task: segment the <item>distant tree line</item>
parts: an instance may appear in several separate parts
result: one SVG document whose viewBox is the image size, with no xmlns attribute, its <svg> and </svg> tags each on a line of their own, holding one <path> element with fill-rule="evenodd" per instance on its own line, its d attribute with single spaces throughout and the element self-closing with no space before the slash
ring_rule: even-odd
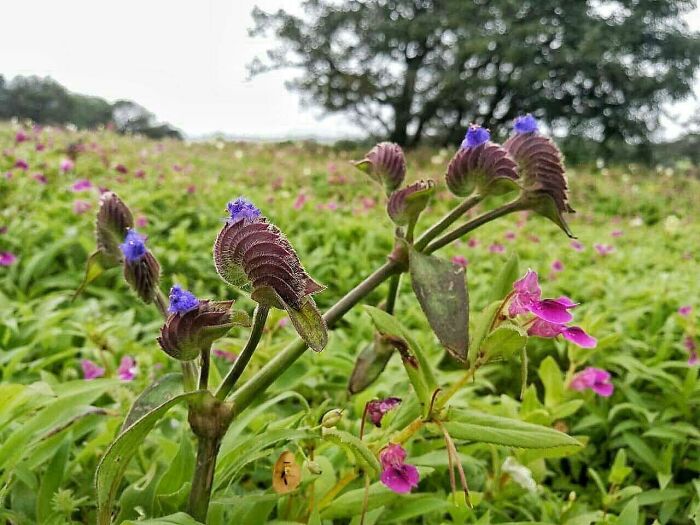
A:
<svg viewBox="0 0 700 525">
<path fill-rule="evenodd" d="M 116 131 L 126 134 L 139 134 L 155 139 L 168 137 L 182 139 L 181 132 L 167 123 L 158 122 L 154 114 L 138 104 L 128 100 L 119 100 L 112 104 L 101 98 L 72 93 L 59 83 L 49 77 L 27 76 L 18 76 L 8 81 L 0 74 L 0 119 L 8 119 L 12 118 L 29 119 L 39 124 L 56 125 L 72 124 L 81 129 L 95 128 L 99 126 L 113 125 Z"/>
</svg>

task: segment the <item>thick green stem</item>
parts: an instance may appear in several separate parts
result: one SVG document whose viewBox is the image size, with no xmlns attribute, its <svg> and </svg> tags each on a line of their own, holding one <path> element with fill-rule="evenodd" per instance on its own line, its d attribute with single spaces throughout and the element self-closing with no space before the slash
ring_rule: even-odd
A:
<svg viewBox="0 0 700 525">
<path fill-rule="evenodd" d="M 429 254 L 443 247 L 460 238 L 471 231 L 491 221 L 516 211 L 524 209 L 520 200 L 515 200 L 500 207 L 485 213 L 458 227 L 427 245 L 423 251 L 423 253 Z"/>
<path fill-rule="evenodd" d="M 262 336 L 269 311 L 269 307 L 260 305 L 256 309 L 248 341 L 225 378 L 216 392 L 215 397 L 220 400 L 224 400 L 231 391 L 242 374 L 251 358 Z"/>
<path fill-rule="evenodd" d="M 392 276 L 389 283 L 389 289 L 386 300 L 385 311 L 390 314 L 393 314 L 394 312 L 396 302 L 401 278 L 401 273 Z"/>
<path fill-rule="evenodd" d="M 469 197 L 462 202 L 436 223 L 422 234 L 415 242 L 414 247 L 417 251 L 422 251 L 428 244 L 431 241 L 445 230 L 468 211 L 482 201 L 483 197 L 477 194 Z"/>
<path fill-rule="evenodd" d="M 303 354 L 307 347 L 303 340 L 297 338 L 274 357 L 249 380 L 234 392 L 231 398 L 234 412 L 238 414 L 248 406 L 269 386 L 288 369 L 291 364 Z M 324 319 L 330 328 L 361 300 L 385 280 L 395 274 L 400 273 L 400 263 L 390 260 L 369 276 L 341 299 L 323 315 Z"/>
<path fill-rule="evenodd" d="M 193 518 L 202 523 L 206 523 L 207 516 L 212 489 L 217 456 L 221 442 L 221 438 L 200 436 L 198 438 L 198 449 L 195 470 L 188 502 L 188 512 Z"/>
</svg>

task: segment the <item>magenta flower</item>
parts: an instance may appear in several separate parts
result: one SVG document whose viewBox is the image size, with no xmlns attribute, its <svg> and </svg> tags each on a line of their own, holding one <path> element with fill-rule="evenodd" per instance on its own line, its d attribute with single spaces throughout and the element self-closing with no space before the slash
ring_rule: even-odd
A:
<svg viewBox="0 0 700 525">
<path fill-rule="evenodd" d="M 689 356 L 687 362 L 688 366 L 695 366 L 699 364 L 700 364 L 700 358 L 697 351 L 695 350 L 694 350 L 689 353 Z"/>
<path fill-rule="evenodd" d="M 303 208 L 308 199 L 306 195 L 303 193 L 299 193 L 297 196 L 293 205 L 293 209 L 295 210 L 299 210 Z"/>
<path fill-rule="evenodd" d="M 16 143 L 21 143 L 26 141 L 30 138 L 27 134 L 20 130 L 16 133 L 15 138 Z"/>
<path fill-rule="evenodd" d="M 124 165 L 120 163 L 115 166 L 115 170 L 120 173 L 123 174 L 127 174 L 128 172 L 128 168 Z"/>
<path fill-rule="evenodd" d="M 90 210 L 92 206 L 89 202 L 82 200 L 75 200 L 73 203 L 73 212 L 76 214 L 82 214 Z"/>
<path fill-rule="evenodd" d="M 451 258 L 451 262 L 456 265 L 465 268 L 467 267 L 469 263 L 468 259 L 461 255 L 456 255 Z"/>
<path fill-rule="evenodd" d="M 87 359 L 83 359 L 81 362 L 81 366 L 83 374 L 85 380 L 92 380 L 98 378 L 103 377 L 106 370 L 93 362 Z"/>
<path fill-rule="evenodd" d="M 564 270 L 564 266 L 561 260 L 556 260 L 552 262 L 551 267 L 552 271 L 556 272 L 560 272 Z"/>
<path fill-rule="evenodd" d="M 7 251 L 2 251 L 4 252 L 0 252 L 0 266 L 8 267 L 8 266 L 14 265 L 17 259 L 16 255 L 11 252 Z"/>
<path fill-rule="evenodd" d="M 43 150 L 46 148 L 45 144 L 41 143 L 37 143 L 35 146 L 35 150 L 38 152 L 44 151 Z"/>
<path fill-rule="evenodd" d="M 140 215 L 135 219 L 135 223 L 136 227 L 141 228 L 145 228 L 148 224 L 148 218 L 142 215 Z"/>
<path fill-rule="evenodd" d="M 576 240 L 572 240 L 570 244 L 571 248 L 579 252 L 584 250 L 584 245 L 580 242 Z"/>
<path fill-rule="evenodd" d="M 381 422 L 385 414 L 398 406 L 401 402 L 401 398 L 392 397 L 382 399 L 380 400 L 373 400 L 368 402 L 366 408 L 366 412 L 373 424 L 377 427 L 381 427 Z"/>
<path fill-rule="evenodd" d="M 59 168 L 62 173 L 67 173 L 73 170 L 75 165 L 73 161 L 69 159 L 62 159 L 59 164 Z"/>
<path fill-rule="evenodd" d="M 71 186 L 71 190 L 74 192 L 78 192 L 85 191 L 92 189 L 93 187 L 92 183 L 87 179 L 80 179 Z"/>
<path fill-rule="evenodd" d="M 684 305 L 678 308 L 678 314 L 682 316 L 688 316 L 691 314 L 692 310 L 692 306 L 690 305 Z"/>
<path fill-rule="evenodd" d="M 467 246 L 471 248 L 477 247 L 479 243 L 478 239 L 474 238 L 470 238 L 467 242 Z"/>
<path fill-rule="evenodd" d="M 139 169 L 135 171 L 134 176 L 137 178 L 141 179 L 145 178 L 145 172 L 143 169 Z"/>
<path fill-rule="evenodd" d="M 48 180 L 44 174 L 40 173 L 37 173 L 32 176 L 34 180 L 41 184 L 48 184 Z"/>
<path fill-rule="evenodd" d="M 196 191 L 196 186 L 193 184 L 192 184 L 188 186 L 186 190 L 188 194 L 194 194 Z"/>
<path fill-rule="evenodd" d="M 19 159 L 15 162 L 14 167 L 17 168 L 24 170 L 26 170 L 30 167 L 27 161 L 23 159 Z"/>
<path fill-rule="evenodd" d="M 505 233 L 504 238 L 507 240 L 512 240 L 516 239 L 517 236 L 515 232 L 511 231 L 509 231 Z"/>
<path fill-rule="evenodd" d="M 564 324 L 553 323 L 537 318 L 528 329 L 528 335 L 546 338 L 553 338 L 561 335 L 566 339 L 583 348 L 594 348 L 597 344 L 597 339 L 589 335 L 581 328 L 577 326 L 567 326 Z"/>
<path fill-rule="evenodd" d="M 605 370 L 593 367 L 588 367 L 574 376 L 569 385 L 570 388 L 577 391 L 582 391 L 586 389 L 591 389 L 597 394 L 603 397 L 610 397 L 614 391 L 614 386 L 611 382 L 611 374 Z"/>
<path fill-rule="evenodd" d="M 501 244 L 497 242 L 493 242 L 489 247 L 489 248 L 490 253 L 504 253 L 505 251 L 505 247 Z"/>
<path fill-rule="evenodd" d="M 406 452 L 399 444 L 390 444 L 380 452 L 380 460 L 383 470 L 380 478 L 383 484 L 396 493 L 409 493 L 411 489 L 417 486 L 420 478 L 419 472 L 415 466 L 405 463 L 406 456 Z"/>
<path fill-rule="evenodd" d="M 226 361 L 230 363 L 235 362 L 238 356 L 234 353 L 220 349 L 213 349 L 213 355 Z"/>
<path fill-rule="evenodd" d="M 531 313 L 539 318 L 552 323 L 561 324 L 569 322 L 573 317 L 568 310 L 578 305 L 568 298 L 563 296 L 557 299 L 547 299 L 541 300 L 541 290 L 539 286 L 537 273 L 529 269 L 524 277 L 514 283 L 512 295 L 509 305 L 509 313 L 510 317 L 515 317 L 520 314 Z"/>
<path fill-rule="evenodd" d="M 615 251 L 615 248 L 611 245 L 606 245 L 598 243 L 593 246 L 594 247 L 597 253 L 602 256 L 605 256 Z"/>
<path fill-rule="evenodd" d="M 121 360 L 118 368 L 117 369 L 117 374 L 120 380 L 125 381 L 132 381 L 137 374 L 137 368 L 136 361 L 130 356 L 124 356 Z"/>
<path fill-rule="evenodd" d="M 623 236 L 623 231 L 618 229 L 611 232 L 611 236 L 614 238 L 618 238 L 622 236 Z"/>
</svg>

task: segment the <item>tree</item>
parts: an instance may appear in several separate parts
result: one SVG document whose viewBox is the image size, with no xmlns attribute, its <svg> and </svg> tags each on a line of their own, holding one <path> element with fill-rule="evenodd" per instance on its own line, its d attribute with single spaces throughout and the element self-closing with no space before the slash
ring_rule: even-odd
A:
<svg viewBox="0 0 700 525">
<path fill-rule="evenodd" d="M 694 73 L 700 62 L 700 36 L 690 31 L 681 16 L 694 7 L 694 0 L 646 0 L 588 1 L 536 0 L 304 0 L 302 17 L 282 10 L 270 14 L 255 8 L 253 35 L 275 35 L 281 45 L 250 65 L 252 75 L 293 66 L 304 72 L 288 85 L 302 93 L 304 102 L 316 104 L 331 112 L 346 112 L 369 131 L 409 147 L 427 136 L 453 145 L 460 140 L 469 121 L 496 128 L 523 112 L 531 112 L 556 129 L 598 140 L 609 147 L 617 139 L 640 144 L 658 125 L 661 103 L 689 96 Z"/>
</svg>

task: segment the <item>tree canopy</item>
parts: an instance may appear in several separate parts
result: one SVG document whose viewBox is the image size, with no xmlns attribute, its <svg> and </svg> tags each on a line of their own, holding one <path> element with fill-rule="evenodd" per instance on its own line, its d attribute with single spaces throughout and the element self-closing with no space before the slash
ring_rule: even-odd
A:
<svg viewBox="0 0 700 525">
<path fill-rule="evenodd" d="M 293 66 L 302 71 L 288 86 L 301 92 L 306 103 L 319 105 L 330 112 L 346 112 L 372 133 L 410 147 L 426 137 L 445 143 L 458 143 L 470 121 L 498 130 L 520 113 L 529 112 L 570 136 L 583 136 L 609 146 L 617 141 L 642 144 L 658 126 L 662 102 L 683 99 L 691 94 L 693 77 L 700 63 L 700 35 L 689 30 L 681 15 L 694 8 L 694 0 L 618 0 L 614 1 L 508 0 L 304 0 L 302 16 L 282 10 L 270 13 L 255 9 L 253 35 L 275 35 L 280 45 L 250 65 L 252 74 Z"/>
</svg>

